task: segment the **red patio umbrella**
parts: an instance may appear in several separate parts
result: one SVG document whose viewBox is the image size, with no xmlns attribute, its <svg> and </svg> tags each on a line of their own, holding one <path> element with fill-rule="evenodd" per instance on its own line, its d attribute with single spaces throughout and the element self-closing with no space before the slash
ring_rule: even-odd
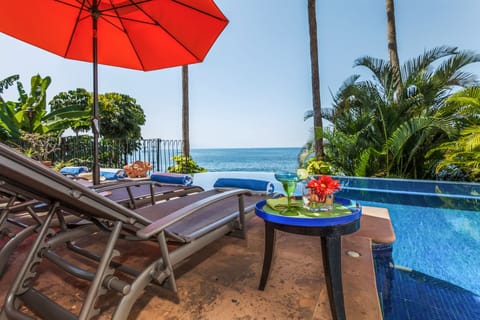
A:
<svg viewBox="0 0 480 320">
<path fill-rule="evenodd" d="M 92 129 L 94 137 L 93 158 L 93 169 L 94 183 L 99 184 L 98 145 L 99 128 L 98 119 L 98 64 L 102 64 L 146 71 L 201 62 L 204 58 L 217 38 L 229 22 L 212 0 L 0 0 L 0 32 L 11 36 L 66 58 L 84 61 L 93 62 L 93 90 L 94 100 L 92 122 Z"/>
</svg>

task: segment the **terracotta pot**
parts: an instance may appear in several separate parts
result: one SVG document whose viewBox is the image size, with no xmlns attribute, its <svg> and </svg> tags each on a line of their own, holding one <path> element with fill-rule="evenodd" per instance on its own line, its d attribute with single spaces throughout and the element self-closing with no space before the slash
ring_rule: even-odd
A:
<svg viewBox="0 0 480 320">
<path fill-rule="evenodd" d="M 51 167 L 52 165 L 52 161 L 41 161 L 39 162 L 46 166 Z"/>
</svg>

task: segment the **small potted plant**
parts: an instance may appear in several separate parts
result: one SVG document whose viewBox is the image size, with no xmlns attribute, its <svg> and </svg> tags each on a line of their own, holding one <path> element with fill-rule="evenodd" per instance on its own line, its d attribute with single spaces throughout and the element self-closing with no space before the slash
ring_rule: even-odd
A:
<svg viewBox="0 0 480 320">
<path fill-rule="evenodd" d="M 334 195 L 335 192 L 340 190 L 340 184 L 338 180 L 336 180 L 329 176 L 325 175 L 322 175 L 317 178 L 310 179 L 307 183 L 304 189 L 303 194 L 303 198 L 305 207 L 311 211 L 328 211 L 333 209 Z"/>
</svg>

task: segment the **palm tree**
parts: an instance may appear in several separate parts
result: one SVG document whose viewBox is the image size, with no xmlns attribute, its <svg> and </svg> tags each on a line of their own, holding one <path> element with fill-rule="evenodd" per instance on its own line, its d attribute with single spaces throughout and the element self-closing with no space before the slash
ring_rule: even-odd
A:
<svg viewBox="0 0 480 320">
<path fill-rule="evenodd" d="M 314 125 L 315 153 L 316 159 L 322 161 L 324 158 L 324 150 L 322 133 L 323 129 L 320 95 L 320 85 L 319 74 L 318 53 L 317 31 L 316 14 L 316 0 L 308 0 L 309 33 L 310 43 L 311 74 L 312 92 Z"/>
<path fill-rule="evenodd" d="M 328 161 L 350 174 L 373 176 L 393 176 L 413 178 L 431 178 L 434 174 L 435 159 L 425 157 L 430 151 L 443 143 L 452 140 L 458 133 L 458 117 L 446 112 L 445 101 L 455 88 L 476 85 L 475 75 L 461 70 L 465 65 L 480 61 L 480 55 L 450 47 L 439 47 L 427 51 L 422 55 L 405 63 L 402 69 L 403 80 L 401 94 L 397 96 L 393 66 L 387 61 L 370 57 L 364 57 L 357 60 L 354 65 L 368 68 L 373 75 L 373 80 L 360 80 L 359 76 L 353 76 L 347 79 L 334 98 L 334 106 L 332 110 L 324 113 L 323 117 L 333 123 L 334 129 L 326 135 L 330 140 L 326 150 L 326 156 Z M 344 149 L 348 150 L 349 155 L 338 155 Z M 342 148 L 337 147 L 343 142 Z"/>
<path fill-rule="evenodd" d="M 396 32 L 395 19 L 394 0 L 386 0 L 387 24 L 387 35 L 388 49 L 390 61 L 395 79 L 394 87 L 395 85 L 397 95 L 400 94 L 403 89 L 402 86 L 402 79 L 400 69 L 400 65 L 397 46 Z"/>
</svg>

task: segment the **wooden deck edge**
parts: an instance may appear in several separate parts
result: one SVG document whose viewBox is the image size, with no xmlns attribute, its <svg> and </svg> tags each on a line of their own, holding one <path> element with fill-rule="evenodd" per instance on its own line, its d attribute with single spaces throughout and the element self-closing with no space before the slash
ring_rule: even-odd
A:
<svg viewBox="0 0 480 320">
<path fill-rule="evenodd" d="M 357 232 L 342 237 L 342 272 L 346 313 L 347 319 L 358 320 L 370 320 L 383 319 L 383 314 L 378 293 L 376 282 L 376 276 L 373 257 L 373 244 L 390 244 L 394 242 L 396 238 L 387 208 L 369 207 L 363 207 L 360 228 Z"/>
<path fill-rule="evenodd" d="M 360 222 L 360 229 L 356 232 L 349 236 L 356 236 L 370 238 L 373 243 L 390 244 L 394 242 L 396 238 L 395 234 L 390 218 L 387 208 L 370 207 L 364 206 L 366 207 L 362 207 L 362 214 Z"/>
<path fill-rule="evenodd" d="M 377 288 L 372 249 L 372 242 L 370 238 L 356 236 L 342 237 L 342 272 L 346 313 L 347 319 L 356 320 L 379 320 L 383 319 L 382 311 Z"/>
</svg>

